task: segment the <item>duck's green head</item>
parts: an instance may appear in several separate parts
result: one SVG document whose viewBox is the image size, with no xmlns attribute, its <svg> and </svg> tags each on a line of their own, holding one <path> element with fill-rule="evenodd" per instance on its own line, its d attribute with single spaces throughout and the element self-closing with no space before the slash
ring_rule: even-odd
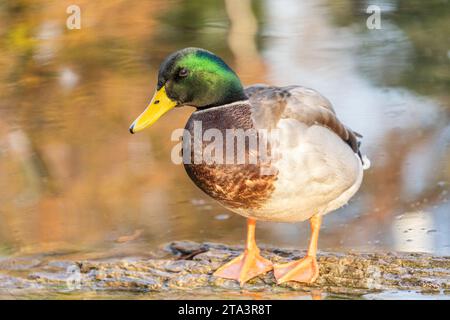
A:
<svg viewBox="0 0 450 320">
<path fill-rule="evenodd" d="M 221 59 L 212 53 L 203 49 L 195 48 L 187 48 L 176 52 L 167 57 L 160 67 L 158 77 L 156 92 L 148 107 L 133 123 L 130 128 L 131 133 L 137 132 L 151 125 L 158 120 L 161 116 L 174 107 L 187 105 L 195 107 L 199 109 L 203 109 L 226 104 L 246 99 L 247 98 L 244 92 L 241 82 L 233 70 Z"/>
</svg>

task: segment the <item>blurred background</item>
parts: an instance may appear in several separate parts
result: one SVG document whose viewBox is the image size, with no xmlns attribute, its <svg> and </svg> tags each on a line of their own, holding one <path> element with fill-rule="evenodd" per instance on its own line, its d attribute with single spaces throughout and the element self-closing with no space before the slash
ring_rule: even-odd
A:
<svg viewBox="0 0 450 320">
<path fill-rule="evenodd" d="M 244 84 L 265 83 L 280 85 L 298 84 L 314 88 L 330 99 L 342 121 L 364 135 L 363 150 L 373 162 L 360 191 L 347 206 L 326 217 L 319 241 L 320 250 L 386 250 L 428 252 L 440 255 L 450 255 L 450 67 L 450 2 L 445 0 L 389 0 L 382 1 L 332 0 L 308 1 L 286 0 L 234 0 L 72 1 L 0 0 L 0 257 L 39 254 L 144 254 L 169 241 L 182 239 L 242 244 L 245 237 L 245 220 L 227 211 L 203 194 L 188 178 L 183 167 L 172 164 L 170 134 L 174 129 L 183 127 L 192 110 L 187 108 L 170 112 L 150 129 L 131 136 L 127 128 L 147 104 L 153 93 L 159 64 L 170 52 L 189 46 L 201 47 L 215 52 L 237 71 Z M 309 236 L 309 223 L 288 224 L 260 223 L 256 232 L 260 245 L 306 248 Z M 66 27 L 67 7 L 72 4 L 81 7 L 81 30 L 70 30 Z M 366 9 L 371 3 L 381 7 L 381 30 L 368 30 Z"/>
</svg>

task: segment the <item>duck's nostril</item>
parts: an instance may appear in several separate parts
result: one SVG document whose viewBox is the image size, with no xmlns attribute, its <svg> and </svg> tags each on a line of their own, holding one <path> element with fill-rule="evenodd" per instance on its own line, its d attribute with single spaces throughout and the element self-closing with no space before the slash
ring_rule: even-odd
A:
<svg viewBox="0 0 450 320">
<path fill-rule="evenodd" d="M 160 100 L 156 100 L 155 99 L 154 104 L 159 104 Z"/>
</svg>

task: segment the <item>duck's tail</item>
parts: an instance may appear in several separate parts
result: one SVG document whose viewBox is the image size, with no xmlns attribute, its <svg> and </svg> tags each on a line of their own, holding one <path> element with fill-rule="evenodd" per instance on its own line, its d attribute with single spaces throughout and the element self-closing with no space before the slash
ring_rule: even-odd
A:
<svg viewBox="0 0 450 320">
<path fill-rule="evenodd" d="M 363 170 L 366 170 L 370 168 L 371 164 L 371 163 L 367 156 L 366 155 L 362 155 L 361 159 L 362 163 L 362 166 Z"/>
<path fill-rule="evenodd" d="M 362 155 L 360 151 L 360 147 L 361 143 L 359 140 L 357 144 L 358 145 L 358 149 L 357 153 L 361 161 L 363 170 L 366 170 L 370 168 L 371 164 L 371 163 L 367 156 L 366 155 Z M 359 134 L 355 132 L 355 133 L 358 137 L 362 137 L 363 136 Z"/>
</svg>

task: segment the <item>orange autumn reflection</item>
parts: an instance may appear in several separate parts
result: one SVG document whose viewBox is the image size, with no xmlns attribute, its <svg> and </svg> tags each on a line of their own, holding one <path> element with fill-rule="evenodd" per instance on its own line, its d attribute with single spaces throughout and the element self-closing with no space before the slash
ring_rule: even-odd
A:
<svg viewBox="0 0 450 320">
<path fill-rule="evenodd" d="M 147 104 L 154 90 L 159 63 L 171 51 L 189 46 L 203 47 L 219 54 L 237 71 L 244 83 L 301 84 L 320 90 L 334 103 L 337 113 L 349 126 L 364 134 L 363 148 L 372 160 L 372 169 L 367 173 L 362 189 L 348 206 L 326 217 L 320 248 L 346 249 L 426 251 L 441 254 L 450 253 L 449 218 L 450 145 L 448 71 L 443 66 L 448 49 L 440 39 L 450 20 L 439 8 L 426 8 L 419 2 L 396 1 L 397 7 L 386 17 L 384 33 L 375 34 L 365 29 L 364 10 L 357 1 L 346 0 L 309 3 L 290 0 L 282 3 L 275 1 L 79 1 L 82 22 L 80 30 L 68 30 L 65 26 L 69 1 L 21 1 L 5 1 L 0 10 L 0 255 L 81 251 L 86 253 L 107 251 L 146 252 L 165 242 L 182 239 L 236 243 L 244 240 L 245 221 L 222 208 L 199 191 L 187 177 L 182 167 L 172 164 L 170 135 L 174 129 L 183 127 L 192 109 L 173 110 L 148 130 L 133 136 L 128 133 L 128 126 Z M 308 225 L 263 224 L 258 229 L 259 242 L 275 246 L 307 246 Z M 434 30 L 435 39 L 405 19 L 410 12 L 424 12 L 435 19 L 423 19 L 424 30 Z"/>
</svg>

